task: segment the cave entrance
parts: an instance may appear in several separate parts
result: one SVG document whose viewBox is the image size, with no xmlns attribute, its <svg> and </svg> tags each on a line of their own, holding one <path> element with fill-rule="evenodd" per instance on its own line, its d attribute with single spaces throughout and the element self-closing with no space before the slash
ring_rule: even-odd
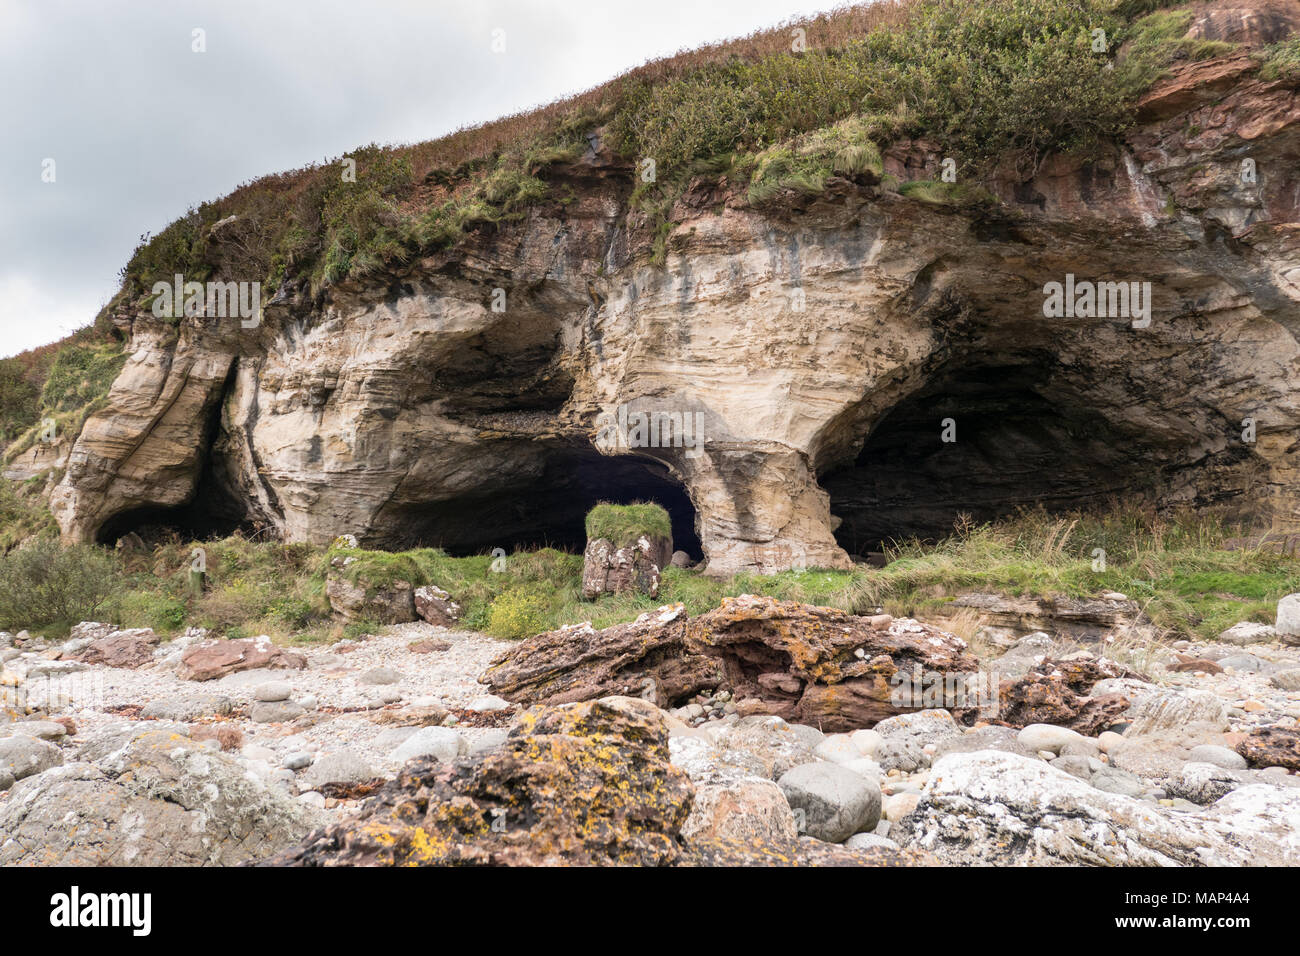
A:
<svg viewBox="0 0 1300 956">
<path fill-rule="evenodd" d="M 1100 408 L 1072 389 L 1050 354 L 1015 362 L 985 360 L 939 370 L 926 384 L 883 415 L 869 432 L 860 453 L 850 465 L 830 470 L 819 478 L 831 499 L 831 512 L 842 520 L 835 532 L 837 542 L 851 555 L 864 556 L 884 550 L 884 544 L 915 538 L 931 542 L 950 534 L 962 514 L 982 523 L 1040 504 L 1050 512 L 1093 509 L 1121 499 L 1139 500 L 1153 493 L 1159 470 L 1153 463 L 1168 459 L 1149 434 L 1115 424 L 1123 417 Z M 945 419 L 951 419 L 954 441 L 943 441 Z"/>
<path fill-rule="evenodd" d="M 540 475 L 524 483 L 507 484 L 486 494 L 427 504 L 408 512 L 410 530 L 404 544 L 439 547 L 456 557 L 490 552 L 497 547 L 510 551 L 549 546 L 580 554 L 586 545 L 585 516 L 601 500 L 621 505 L 643 500 L 658 503 L 666 509 L 672 521 L 673 547 L 698 561 L 703 557 L 695 509 L 682 483 L 660 461 L 640 456 L 606 456 L 588 447 L 567 447 L 548 454 Z"/>
<path fill-rule="evenodd" d="M 247 534 L 254 533 L 257 529 L 233 513 L 209 507 L 201 496 L 196 496 L 195 502 L 187 505 L 172 507 L 147 506 L 123 512 L 112 517 L 101 526 L 95 537 L 97 543 L 111 547 L 128 534 L 135 533 L 147 546 L 153 546 L 177 536 L 180 540 L 198 542 L 226 537 L 238 531 Z"/>
</svg>

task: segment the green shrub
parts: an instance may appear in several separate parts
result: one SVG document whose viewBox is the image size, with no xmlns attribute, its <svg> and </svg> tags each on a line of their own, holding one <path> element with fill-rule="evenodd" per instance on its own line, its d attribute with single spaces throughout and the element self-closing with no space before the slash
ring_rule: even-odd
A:
<svg viewBox="0 0 1300 956">
<path fill-rule="evenodd" d="M 1300 76 L 1300 33 L 1269 47 L 1263 51 L 1264 64 L 1261 70 L 1262 78 L 1270 80 Z"/>
<path fill-rule="evenodd" d="M 516 589 L 498 596 L 492 603 L 487 618 L 486 632 L 497 637 L 511 639 L 529 637 L 549 628 L 550 607 L 546 596 L 536 590 Z"/>
<path fill-rule="evenodd" d="M 0 628 L 10 629 L 44 627 L 65 628 L 82 620 L 91 619 L 114 593 L 119 577 L 117 564 L 113 556 L 102 548 L 89 545 L 78 545 L 65 548 L 54 538 L 38 539 L 0 558 Z"/>
<path fill-rule="evenodd" d="M 47 507 L 39 488 L 19 487 L 9 480 L 0 478 L 0 553 L 7 553 L 27 539 L 35 535 L 57 535 L 57 526 Z"/>
<path fill-rule="evenodd" d="M 123 594 L 116 602 L 114 618 L 124 626 L 135 627 L 149 627 L 161 634 L 171 634 L 184 629 L 189 612 L 187 605 L 181 598 L 165 591 L 137 589 Z"/>
<path fill-rule="evenodd" d="M 627 505 L 617 505 L 601 502 L 588 513 L 585 526 L 588 540 L 604 538 L 612 542 L 616 548 L 634 544 L 641 535 L 671 539 L 671 521 L 666 509 L 654 503 L 640 502 Z"/>
</svg>

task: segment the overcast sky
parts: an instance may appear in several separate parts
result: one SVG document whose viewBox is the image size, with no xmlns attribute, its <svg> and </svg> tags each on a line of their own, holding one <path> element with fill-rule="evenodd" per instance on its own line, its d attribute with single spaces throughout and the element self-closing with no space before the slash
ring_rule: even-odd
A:
<svg viewBox="0 0 1300 956">
<path fill-rule="evenodd" d="M 834 7 L 834 0 L 369 0 L 0 0 L 0 356 L 54 340 L 89 322 L 117 289 L 117 276 L 143 232 L 156 233 L 194 204 L 219 197 L 250 178 L 331 158 L 363 144 L 417 142 L 586 89 L 652 58 Z M 205 31 L 206 52 L 192 52 L 194 29 Z M 504 30 L 505 53 L 492 52 L 493 31 Z M 54 182 L 41 179 L 52 158 Z"/>
</svg>

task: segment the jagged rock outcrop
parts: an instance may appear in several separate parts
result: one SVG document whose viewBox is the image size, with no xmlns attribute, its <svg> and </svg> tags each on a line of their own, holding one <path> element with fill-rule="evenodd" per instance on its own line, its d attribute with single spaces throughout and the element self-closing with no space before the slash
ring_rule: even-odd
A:
<svg viewBox="0 0 1300 956">
<path fill-rule="evenodd" d="M 1257 729 L 1238 745 L 1237 752 L 1247 759 L 1252 766 L 1261 767 L 1279 766 L 1294 771 L 1300 771 L 1300 730 L 1286 727 L 1264 727 Z"/>
<path fill-rule="evenodd" d="M 571 625 L 527 639 L 499 655 L 479 679 L 498 695 L 518 703 L 551 705 L 590 700 L 612 695 L 636 695 L 668 708 L 702 690 L 716 688 L 725 679 L 719 662 L 687 644 L 687 617 L 680 603 L 643 614 L 631 622 L 596 630 L 589 624 Z"/>
<path fill-rule="evenodd" d="M 570 626 L 533 637 L 502 653 L 479 679 L 502 697 L 522 703 L 558 703 L 590 699 L 609 694 L 639 694 L 665 707 L 678 704 L 701 690 L 725 687 L 737 697 L 760 702 L 764 713 L 834 731 L 865 727 L 902 712 L 936 704 L 926 697 L 934 688 L 964 697 L 964 680 L 979 666 L 958 637 L 908 619 L 860 617 L 834 609 L 751 595 L 725 598 L 719 608 L 689 619 L 679 604 L 641 615 L 636 621 L 596 631 L 589 624 Z"/>
<path fill-rule="evenodd" d="M 590 540 L 584 550 L 581 590 L 584 598 L 592 600 L 604 595 L 628 592 L 643 593 L 652 598 L 658 596 L 662 570 L 667 567 L 672 555 L 671 540 L 642 536 L 637 542 L 620 547 L 604 537 Z"/>
<path fill-rule="evenodd" d="M 768 713 L 833 732 L 863 728 L 900 713 L 935 705 L 925 697 L 934 683 L 964 699 L 964 676 L 973 675 L 979 665 L 960 638 L 910 619 L 859 617 L 836 609 L 782 601 L 765 596 L 744 595 L 724 599 L 720 607 L 688 621 L 688 638 L 695 646 L 722 659 L 727 685 L 736 697 L 760 699 Z M 978 689 L 972 687 L 971 707 Z"/>
<path fill-rule="evenodd" d="M 676 206 L 664 267 L 652 263 L 652 230 L 629 204 L 635 166 L 604 149 L 539 171 L 573 198 L 534 205 L 522 218 L 473 232 L 465 242 L 362 281 L 339 281 L 316 297 L 293 285 L 270 291 L 261 324 L 187 318 L 176 325 L 130 309 L 113 317 L 130 342 L 131 360 L 74 445 L 51 505 L 67 539 L 111 538 L 148 519 L 199 526 L 241 523 L 266 527 L 287 540 L 325 542 L 349 531 L 370 547 L 425 542 L 477 551 L 520 540 L 581 541 L 581 512 L 603 494 L 671 500 L 675 519 L 696 533 L 710 573 L 846 565 L 886 535 L 943 532 L 959 511 L 983 517 L 1039 500 L 1061 508 L 1140 494 L 1170 505 L 1221 506 L 1284 530 L 1300 530 L 1300 342 L 1300 103 L 1294 79 L 1264 80 L 1249 54 L 1179 64 L 1139 103 L 1136 126 L 1099 161 L 1049 155 L 1028 178 L 1004 170 L 985 184 L 1001 204 L 976 207 L 922 201 L 874 181 L 831 178 L 819 197 L 785 194 L 755 206 L 725 182 L 703 175 Z M 1045 286 L 1065 280 L 1150 282 L 1151 322 L 1136 328 L 1127 316 L 1045 318 Z M 601 433 L 620 410 L 692 417 L 701 439 L 690 446 L 633 447 Z M 1283 2 L 1256 16 L 1218 5 L 1191 30 L 1255 44 L 1295 29 L 1297 5 Z M 902 141 L 884 152 L 886 176 L 935 180 L 944 157 L 933 143 Z M 951 417 L 957 441 L 940 442 L 941 420 Z M 495 289 L 505 290 L 506 311 L 491 308 Z"/>
<path fill-rule="evenodd" d="M 1121 722 L 1131 703 L 1129 698 L 1119 693 L 1092 694 L 1091 689 L 1101 681 L 1140 677 L 1135 673 L 1112 661 L 1084 656 L 1058 659 L 1048 658 L 1032 666 L 1024 676 L 1002 683 L 999 688 L 998 722 L 1014 727 L 1023 727 L 1032 724 L 1049 724 L 1068 727 L 1086 736 L 1095 736 Z"/>
</svg>

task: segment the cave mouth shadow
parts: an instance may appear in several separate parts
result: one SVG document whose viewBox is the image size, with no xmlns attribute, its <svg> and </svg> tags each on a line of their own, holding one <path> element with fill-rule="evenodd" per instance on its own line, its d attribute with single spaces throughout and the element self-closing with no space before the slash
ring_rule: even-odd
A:
<svg viewBox="0 0 1300 956">
<path fill-rule="evenodd" d="M 164 543 L 173 538 L 188 542 L 200 542 L 224 538 L 237 533 L 252 537 L 267 530 L 228 510 L 211 507 L 201 495 L 189 504 L 174 507 L 156 506 L 143 506 L 116 514 L 103 523 L 95 534 L 95 543 L 113 548 L 127 534 L 135 534 L 148 546 Z"/>
<path fill-rule="evenodd" d="M 866 437 L 861 451 L 850 465 L 829 469 L 818 480 L 830 497 L 832 514 L 842 520 L 834 532 L 838 544 L 854 557 L 881 553 L 891 543 L 914 539 L 933 543 L 950 535 L 963 515 L 980 524 L 1040 506 L 1050 513 L 1097 510 L 1121 500 L 1136 501 L 1158 497 L 1159 467 L 1169 460 L 1168 449 L 1155 448 L 1155 439 L 1114 424 L 1118 418 L 1071 397 L 1068 388 L 1053 387 L 1053 360 L 1020 363 L 990 361 L 940 369 L 929 381 L 882 416 Z M 947 419 L 952 419 L 952 441 L 943 441 Z"/>
<path fill-rule="evenodd" d="M 674 550 L 685 551 L 694 562 L 703 559 L 696 510 L 683 484 L 658 460 L 637 455 L 606 456 L 589 447 L 566 446 L 548 454 L 540 475 L 523 483 L 506 480 L 501 487 L 485 493 L 405 508 L 401 547 L 438 547 L 455 557 L 489 553 L 498 547 L 508 552 L 550 547 L 581 554 L 586 545 L 585 516 L 598 503 L 627 504 L 642 501 L 663 505 L 671 520 Z"/>
</svg>

